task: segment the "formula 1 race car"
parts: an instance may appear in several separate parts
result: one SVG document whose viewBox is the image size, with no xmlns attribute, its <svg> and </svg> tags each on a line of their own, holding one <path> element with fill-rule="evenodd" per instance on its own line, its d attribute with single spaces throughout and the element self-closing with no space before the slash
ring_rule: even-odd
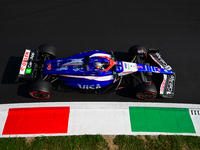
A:
<svg viewBox="0 0 200 150">
<path fill-rule="evenodd" d="M 134 82 L 138 82 L 136 86 L 134 86 L 133 90 L 137 98 L 142 99 L 152 99 L 158 96 L 166 98 L 173 98 L 175 89 L 175 73 L 169 65 L 162 58 L 158 49 L 147 49 L 143 46 L 136 45 L 131 47 L 127 53 L 126 57 L 122 56 L 116 57 L 113 52 L 106 52 L 99 50 L 93 50 L 87 51 L 62 59 L 56 59 L 56 48 L 50 45 L 44 44 L 36 49 L 27 48 L 25 51 L 20 68 L 19 77 L 26 80 L 30 80 L 32 84 L 30 88 L 30 95 L 35 98 L 40 99 L 47 99 L 51 97 L 52 89 L 66 92 L 77 91 L 83 93 L 89 93 L 102 94 L 121 89 L 131 84 L 130 79 Z M 153 73 L 159 73 L 163 76 L 158 91 L 154 83 L 150 79 Z M 150 58 L 158 67 L 149 65 L 147 61 Z"/>
</svg>

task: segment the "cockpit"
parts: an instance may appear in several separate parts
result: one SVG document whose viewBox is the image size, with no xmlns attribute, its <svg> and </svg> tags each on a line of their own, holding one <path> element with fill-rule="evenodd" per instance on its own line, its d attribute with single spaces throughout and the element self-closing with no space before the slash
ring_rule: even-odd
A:
<svg viewBox="0 0 200 150">
<path fill-rule="evenodd" d="M 91 69 L 89 70 L 100 71 L 104 71 L 113 70 L 113 68 L 117 63 L 109 57 L 104 56 L 94 57 L 90 57 L 86 56 L 84 60 L 84 68 L 88 67 Z"/>
</svg>

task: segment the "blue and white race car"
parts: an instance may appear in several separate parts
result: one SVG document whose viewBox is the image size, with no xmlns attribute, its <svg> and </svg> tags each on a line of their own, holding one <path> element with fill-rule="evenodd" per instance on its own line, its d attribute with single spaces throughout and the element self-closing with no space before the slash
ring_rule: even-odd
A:
<svg viewBox="0 0 200 150">
<path fill-rule="evenodd" d="M 162 58 L 158 50 L 159 49 L 147 49 L 143 46 L 136 45 L 131 47 L 126 55 L 115 56 L 113 52 L 108 52 L 97 50 L 86 51 L 69 57 L 68 58 L 56 59 L 56 48 L 50 45 L 44 44 L 36 49 L 27 48 L 25 51 L 20 68 L 19 74 L 19 78 L 29 80 L 33 83 L 30 88 L 30 95 L 35 98 L 40 99 L 47 99 L 51 97 L 52 89 L 66 92 L 77 91 L 84 93 L 89 93 L 102 94 L 121 89 L 127 86 L 137 85 L 132 89 L 138 99 L 152 99 L 158 96 L 166 98 L 173 98 L 175 89 L 175 73 L 169 65 Z M 162 74 L 162 80 L 158 88 L 158 91 L 151 79 L 153 73 L 158 73 Z M 151 59 L 158 66 L 151 66 L 147 61 Z M 130 82 L 126 82 L 128 78 Z"/>
</svg>

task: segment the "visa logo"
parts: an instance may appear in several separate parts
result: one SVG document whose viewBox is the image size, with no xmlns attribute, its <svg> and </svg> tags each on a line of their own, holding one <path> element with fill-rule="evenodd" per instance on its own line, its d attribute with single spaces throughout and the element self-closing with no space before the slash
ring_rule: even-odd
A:
<svg viewBox="0 0 200 150">
<path fill-rule="evenodd" d="M 100 84 L 94 85 L 86 85 L 76 84 L 78 85 L 80 89 L 97 89 L 101 88 Z"/>
</svg>

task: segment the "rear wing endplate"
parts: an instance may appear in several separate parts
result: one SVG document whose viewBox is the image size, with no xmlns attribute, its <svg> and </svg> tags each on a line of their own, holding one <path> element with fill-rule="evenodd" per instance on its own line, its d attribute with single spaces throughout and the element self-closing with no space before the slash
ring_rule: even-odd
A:
<svg viewBox="0 0 200 150">
<path fill-rule="evenodd" d="M 24 53 L 21 64 L 18 77 L 21 78 L 29 79 L 34 78 L 35 74 L 36 66 L 34 62 L 38 61 L 37 60 L 38 53 L 38 49 L 32 49 L 34 50 L 27 48 Z"/>
</svg>

